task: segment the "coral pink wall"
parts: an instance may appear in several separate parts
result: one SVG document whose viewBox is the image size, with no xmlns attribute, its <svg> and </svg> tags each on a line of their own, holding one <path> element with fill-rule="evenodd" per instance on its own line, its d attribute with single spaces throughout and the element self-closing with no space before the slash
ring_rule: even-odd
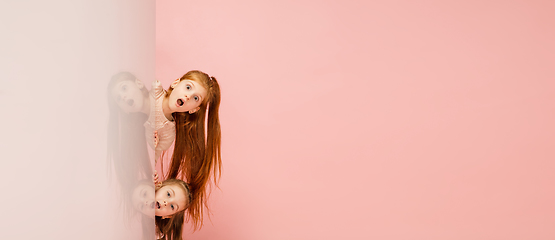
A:
<svg viewBox="0 0 555 240">
<path fill-rule="evenodd" d="M 555 60 L 554 3 L 550 1 L 256 1 L 189 1 L 165 0 L 156 2 L 156 76 L 167 88 L 171 81 L 192 69 L 199 69 L 214 76 L 220 81 L 222 90 L 221 121 L 223 132 L 223 172 L 219 189 L 214 190 L 211 198 L 212 220 L 198 233 L 185 232 L 186 239 L 239 239 L 243 240 L 278 239 L 555 239 L 554 145 L 555 141 L 555 73 L 553 66 Z"/>
</svg>

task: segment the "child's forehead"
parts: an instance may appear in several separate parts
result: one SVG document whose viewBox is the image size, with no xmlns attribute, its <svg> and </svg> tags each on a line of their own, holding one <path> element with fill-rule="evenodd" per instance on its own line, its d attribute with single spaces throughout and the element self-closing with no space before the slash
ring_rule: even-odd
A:
<svg viewBox="0 0 555 240">
<path fill-rule="evenodd" d="M 181 186 L 179 185 L 181 184 L 175 183 L 170 183 L 166 185 L 164 185 L 161 189 L 160 187 L 160 191 L 162 189 L 168 188 L 174 191 L 179 191 L 185 193 L 186 193 L 186 190 Z"/>
<path fill-rule="evenodd" d="M 136 80 L 138 80 L 134 77 L 127 76 L 125 75 L 121 75 L 123 76 L 119 76 L 116 80 L 118 83 L 125 82 L 132 82 Z"/>
<path fill-rule="evenodd" d="M 152 186 L 147 184 L 143 184 L 136 186 L 133 192 L 134 192 L 134 194 L 148 193 L 149 192 L 154 193 L 155 191 L 153 184 Z"/>
<path fill-rule="evenodd" d="M 184 79 L 183 78 L 182 82 L 193 82 L 191 83 L 196 84 L 200 82 L 194 79 L 186 79 L 188 78 Z"/>
</svg>

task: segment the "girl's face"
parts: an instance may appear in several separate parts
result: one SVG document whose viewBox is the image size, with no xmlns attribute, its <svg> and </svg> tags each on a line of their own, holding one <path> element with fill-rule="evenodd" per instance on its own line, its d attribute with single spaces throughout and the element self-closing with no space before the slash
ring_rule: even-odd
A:
<svg viewBox="0 0 555 240">
<path fill-rule="evenodd" d="M 154 217 L 155 207 L 155 190 L 153 186 L 146 184 L 141 184 L 134 189 L 132 197 L 133 205 L 137 210 L 146 215 Z"/>
<path fill-rule="evenodd" d="M 139 80 L 132 81 L 126 80 L 120 82 L 116 84 L 112 90 L 112 96 L 119 107 L 122 111 L 126 113 L 139 112 L 142 110 L 144 101 L 143 92 L 142 93 L 143 83 Z"/>
<path fill-rule="evenodd" d="M 173 184 L 164 186 L 156 191 L 155 196 L 155 216 L 168 216 L 172 215 L 177 212 L 184 210 L 187 206 L 187 201 L 186 194 L 182 187 Z"/>
<path fill-rule="evenodd" d="M 193 113 L 197 111 L 201 107 L 199 107 L 206 97 L 207 91 L 202 85 L 194 81 L 184 79 L 174 86 L 173 90 L 170 95 L 168 101 L 169 107 L 172 112 L 188 112 Z"/>
</svg>

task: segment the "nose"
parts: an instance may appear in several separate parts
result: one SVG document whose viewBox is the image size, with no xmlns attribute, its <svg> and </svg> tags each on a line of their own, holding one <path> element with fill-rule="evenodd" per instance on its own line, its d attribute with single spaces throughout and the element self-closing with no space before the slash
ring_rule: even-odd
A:
<svg viewBox="0 0 555 240">
<path fill-rule="evenodd" d="M 167 202 L 164 200 L 163 202 L 164 206 L 167 206 Z"/>
</svg>

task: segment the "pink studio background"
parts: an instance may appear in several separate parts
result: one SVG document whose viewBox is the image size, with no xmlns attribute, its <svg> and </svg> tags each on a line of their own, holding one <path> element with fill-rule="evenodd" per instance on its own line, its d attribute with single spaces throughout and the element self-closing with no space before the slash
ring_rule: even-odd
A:
<svg viewBox="0 0 555 240">
<path fill-rule="evenodd" d="M 289 239 L 555 239 L 554 149 L 555 93 L 555 33 L 554 2 L 548 1 L 274 1 L 165 1 L 156 1 L 156 77 L 167 87 L 175 79 L 189 70 L 199 69 L 217 78 L 222 87 L 221 122 L 223 133 L 223 171 L 220 188 L 214 191 L 211 200 L 213 215 L 200 232 L 185 232 L 186 239 Z"/>
</svg>

